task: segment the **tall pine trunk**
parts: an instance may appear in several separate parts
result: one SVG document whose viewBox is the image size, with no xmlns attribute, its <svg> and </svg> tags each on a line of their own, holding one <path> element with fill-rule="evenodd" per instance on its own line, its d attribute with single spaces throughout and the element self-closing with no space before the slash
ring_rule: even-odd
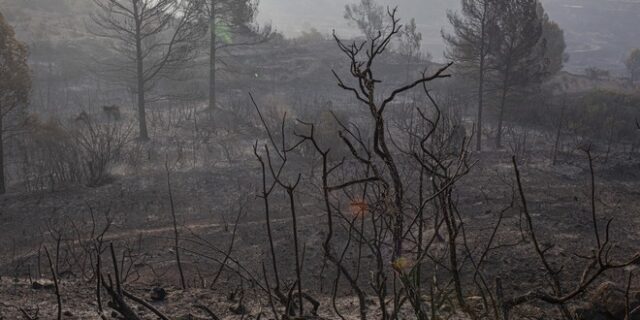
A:
<svg viewBox="0 0 640 320">
<path fill-rule="evenodd" d="M 482 126 L 483 116 L 484 92 L 484 70 L 485 58 L 483 52 L 480 60 L 479 77 L 478 107 L 477 120 L 477 137 L 476 135 L 477 143 L 476 150 L 481 152 L 482 148 L 482 132 L 483 124 Z"/>
<path fill-rule="evenodd" d="M 565 114 L 566 102 L 566 97 L 564 97 L 562 103 L 560 115 L 560 118 L 558 122 L 556 133 L 554 146 L 552 154 L 552 165 L 556 166 L 558 156 L 561 139 L 561 136 L 563 128 Z"/>
<path fill-rule="evenodd" d="M 210 14 L 210 46 L 209 79 L 209 112 L 212 113 L 216 106 L 216 65 L 216 11 L 215 4 L 216 0 L 210 0 L 211 11 Z"/>
<path fill-rule="evenodd" d="M 0 195 L 6 193 L 5 177 L 4 158 L 4 150 L 3 129 L 3 120 L 0 116 Z"/>
<path fill-rule="evenodd" d="M 136 26 L 136 62 L 137 70 L 136 74 L 137 80 L 137 97 L 138 111 L 139 133 L 139 138 L 144 141 L 149 140 L 149 139 L 146 121 L 145 98 L 145 87 L 144 70 L 141 33 L 141 21 L 138 7 L 135 1 L 133 7 Z"/>
<path fill-rule="evenodd" d="M 144 82 L 143 62 L 141 57 L 139 56 L 137 60 L 137 91 L 138 109 L 139 131 L 139 136 L 141 140 L 149 140 L 146 121 L 145 93 Z M 139 52 L 141 51 L 137 50 Z M 138 53 L 140 55 L 142 54 Z"/>
<path fill-rule="evenodd" d="M 507 91 L 508 89 L 505 87 L 503 87 L 501 101 L 500 106 L 500 110 L 498 120 L 497 130 L 495 144 L 495 148 L 499 150 L 502 146 L 502 133 L 504 117 L 506 105 Z"/>
<path fill-rule="evenodd" d="M 481 31 L 481 45 L 480 50 L 479 73 L 478 103 L 477 122 L 477 137 L 476 135 L 477 143 L 476 150 L 481 152 L 482 148 L 482 139 L 483 117 L 484 93 L 485 68 L 486 50 L 486 26 L 487 6 L 486 2 L 483 6 L 483 13 Z"/>
<path fill-rule="evenodd" d="M 509 88 L 509 74 L 511 70 L 510 63 L 507 63 L 504 76 L 502 87 L 502 94 L 501 98 L 499 115 L 498 120 L 498 124 L 495 143 L 495 148 L 499 150 L 502 146 L 502 133 L 506 104 Z"/>
</svg>

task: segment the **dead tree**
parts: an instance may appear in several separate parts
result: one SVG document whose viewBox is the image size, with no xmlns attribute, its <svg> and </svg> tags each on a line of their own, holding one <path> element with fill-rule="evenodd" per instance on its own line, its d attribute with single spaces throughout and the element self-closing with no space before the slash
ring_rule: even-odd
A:
<svg viewBox="0 0 640 320">
<path fill-rule="evenodd" d="M 336 279 L 333 285 L 333 297 L 334 311 L 338 316 L 343 317 L 335 302 L 341 276 L 345 278 L 360 301 L 360 319 L 367 319 L 366 292 L 358 280 L 359 269 L 353 272 L 348 266 L 349 253 L 355 246 L 359 252 L 364 246 L 373 258 L 373 268 L 370 285 L 381 309 L 383 319 L 396 319 L 409 294 L 418 318 L 425 319 L 428 308 L 423 305 L 419 287 L 405 280 L 417 271 L 403 264 L 410 249 L 403 249 L 403 243 L 413 243 L 413 231 L 425 225 L 425 216 L 412 216 L 409 224 L 405 224 L 405 188 L 407 182 L 400 164 L 415 157 L 412 152 L 404 152 L 387 130 L 385 111 L 399 95 L 435 79 L 447 77 L 444 73 L 450 65 L 443 66 L 432 75 L 423 74 L 420 78 L 393 90 L 391 94 L 378 101 L 376 87 L 381 81 L 374 77 L 375 60 L 382 55 L 401 28 L 394 9 L 387 12 L 391 22 L 387 33 L 380 32 L 368 42 L 347 45 L 334 35 L 339 47 L 350 61 L 350 73 L 356 84 L 349 86 L 334 72 L 340 87 L 354 94 L 357 99 L 366 106 L 366 117 L 373 120 L 373 144 L 369 146 L 368 139 L 362 136 L 360 128 L 342 123 L 335 117 L 341 131 L 339 136 L 353 159 L 338 161 L 329 156 L 331 148 L 322 147 L 317 137 L 314 123 L 299 120 L 303 127 L 296 128 L 293 135 L 299 139 L 288 143 L 283 119 L 280 131 L 282 141 L 277 141 L 256 104 L 258 114 L 265 125 L 267 144 L 262 155 L 255 151 L 263 167 L 263 182 L 267 173 L 273 184 L 269 187 L 265 182 L 263 195 L 268 195 L 276 184 L 289 194 L 307 182 L 297 173 L 288 172 L 288 153 L 307 144 L 320 159 L 321 167 L 312 169 L 320 173 L 320 190 L 327 220 L 326 229 L 327 234 L 323 243 L 324 258 L 336 267 Z M 433 166 L 442 166 L 447 173 L 440 189 L 422 199 L 422 208 L 443 194 L 451 199 L 451 187 L 468 169 L 466 148 L 469 140 L 456 147 L 444 164 L 444 147 L 449 151 L 452 132 L 439 128 L 439 120 L 432 121 L 430 112 L 422 112 L 421 120 L 428 129 L 420 133 L 424 150 L 417 149 L 415 153 L 432 152 Z M 388 308 L 389 283 L 400 279 L 405 288 L 394 290 L 392 310 Z M 336 202 L 335 198 L 346 198 L 350 207 L 346 213 Z M 334 236 L 347 236 L 345 245 L 337 250 Z M 429 147 L 436 132 L 441 135 L 442 143 Z M 435 239 L 435 235 L 427 245 L 419 244 L 419 252 L 427 251 Z M 336 224 L 347 230 L 345 235 L 335 229 Z M 283 176 L 292 176 L 295 183 L 287 183 Z M 299 285 L 302 276 L 298 271 L 295 285 Z M 389 267 L 392 263 L 397 273 L 389 274 Z M 426 163 L 416 162 L 417 168 L 428 167 Z M 431 102 L 435 102 L 424 85 L 424 90 Z M 362 253 L 358 253 L 357 264 L 361 264 Z M 390 257 L 386 255 L 387 248 L 392 248 Z M 452 232 L 458 232 L 455 225 L 451 225 Z M 298 287 L 298 304 L 302 304 Z M 420 259 L 426 259 L 429 255 L 421 254 Z M 295 214 L 291 217 L 295 228 Z M 288 205 L 294 211 L 295 203 Z M 442 226 L 445 220 L 441 220 L 437 225 Z"/>
<path fill-rule="evenodd" d="M 208 87 L 209 97 L 209 111 L 212 113 L 217 106 L 216 84 L 217 66 L 220 59 L 220 50 L 232 47 L 253 45 L 265 42 L 270 38 L 271 32 L 270 26 L 261 31 L 251 25 L 255 20 L 258 12 L 257 3 L 252 0 L 190 0 L 194 2 L 199 2 L 199 8 L 200 14 L 204 16 L 209 35 L 208 43 L 209 63 L 209 83 Z M 234 38 L 247 39 L 245 40 L 239 40 Z"/>
<path fill-rule="evenodd" d="M 98 12 L 91 16 L 94 26 L 90 28 L 90 32 L 95 35 L 112 41 L 116 44 L 111 48 L 127 60 L 122 62 L 111 62 L 103 61 L 108 72 L 115 73 L 120 79 L 124 73 L 131 81 L 137 98 L 139 133 L 140 140 L 149 140 L 146 118 L 146 95 L 154 86 L 159 78 L 167 76 L 194 59 L 197 53 L 197 42 L 207 30 L 197 21 L 198 3 L 190 1 L 164 0 L 155 1 L 149 0 L 92 0 L 99 8 Z"/>
<path fill-rule="evenodd" d="M 47 248 L 45 246 L 45 251 L 49 265 L 49 266 L 54 284 L 55 292 L 57 303 L 57 319 L 60 320 L 62 319 L 62 303 L 58 280 L 57 273 L 52 262 L 51 257 Z"/>
<path fill-rule="evenodd" d="M 110 251 L 113 268 L 113 274 L 115 279 L 115 283 L 110 273 L 105 280 L 103 273 L 99 275 L 102 285 L 112 299 L 109 305 L 111 308 L 121 314 L 126 320 L 141 320 L 140 316 L 138 316 L 127 300 L 128 299 L 142 306 L 154 314 L 160 319 L 165 320 L 169 320 L 169 318 L 147 302 L 127 291 L 123 286 L 118 268 L 118 263 L 113 244 L 110 244 Z"/>
<path fill-rule="evenodd" d="M 382 82 L 374 76 L 373 68 L 375 60 L 384 53 L 392 41 L 399 33 L 402 27 L 396 15 L 398 9 L 386 10 L 391 24 L 388 32 L 378 31 L 376 36 L 367 42 L 346 44 L 334 33 L 334 38 L 340 49 L 348 58 L 350 65 L 350 74 L 356 84 L 346 84 L 334 70 L 333 72 L 338 82 L 339 87 L 354 94 L 357 100 L 367 106 L 374 122 L 373 135 L 373 152 L 384 164 L 389 173 L 391 183 L 389 193 L 393 198 L 394 207 L 391 209 L 395 217 L 393 224 L 393 259 L 398 258 L 402 252 L 402 239 L 404 219 L 402 215 L 403 207 L 404 187 L 397 164 L 387 142 L 387 137 L 385 117 L 385 110 L 397 96 L 425 83 L 441 78 L 449 77 L 445 72 L 451 64 L 444 66 L 432 75 L 426 75 L 410 83 L 395 89 L 389 95 L 378 101 L 377 96 L 376 85 Z"/>
<path fill-rule="evenodd" d="M 298 315 L 302 317 L 304 313 L 303 294 L 303 286 L 302 263 L 300 253 L 300 246 L 298 237 L 297 206 L 295 198 L 296 190 L 300 184 L 301 178 L 300 174 L 291 180 L 287 181 L 281 174 L 288 162 L 288 153 L 301 144 L 301 142 L 296 143 L 293 147 L 287 145 L 287 140 L 285 135 L 286 113 L 281 125 L 282 139 L 281 143 L 277 143 L 254 100 L 252 100 L 268 135 L 269 140 L 271 144 L 264 146 L 264 158 L 258 154 L 257 142 L 253 149 L 256 156 L 261 163 L 263 170 L 267 170 L 273 180 L 273 184 L 271 190 L 277 186 L 281 188 L 286 192 L 288 200 L 288 207 L 291 214 L 293 243 L 294 247 L 295 265 L 296 280 L 293 287 L 297 287 L 297 300 Z M 290 313 L 292 305 L 292 286 L 289 296 L 283 300 L 287 301 L 286 303 L 287 315 L 291 315 Z M 268 192 L 263 187 L 263 196 L 266 202 L 265 208 L 268 215 L 268 202 Z M 274 268 L 278 268 L 275 265 L 275 254 L 274 257 Z M 271 155 L 275 152 L 275 156 Z M 263 179 L 265 179 L 264 172 Z M 271 243 L 271 236 L 269 234 Z"/>
<path fill-rule="evenodd" d="M 592 198 L 592 219 L 594 238 L 596 244 L 592 251 L 592 255 L 588 256 L 588 262 L 575 285 L 567 291 L 563 290 L 560 276 L 562 269 L 554 268 L 546 254 L 548 247 L 543 247 L 538 239 L 534 226 L 532 216 L 528 209 L 526 194 L 521 180 L 521 176 L 515 156 L 512 160 L 514 166 L 516 181 L 524 215 L 526 219 L 528 234 L 536 254 L 545 271 L 545 275 L 551 279 L 547 289 L 543 285 L 528 292 L 506 299 L 502 305 L 502 320 L 509 320 L 511 310 L 516 306 L 536 301 L 540 301 L 558 307 L 566 317 L 570 317 L 566 308 L 566 304 L 585 292 L 608 271 L 625 268 L 631 265 L 640 263 L 640 251 L 621 261 L 616 261 L 612 256 L 612 251 L 615 246 L 611 239 L 610 227 L 613 219 L 609 219 L 602 232 L 597 221 L 597 213 L 595 205 L 595 190 L 593 164 L 589 151 L 587 153 L 589 157 L 590 167 Z M 605 233 L 602 239 L 601 233 Z"/>
<path fill-rule="evenodd" d="M 174 246 L 176 262 L 179 273 L 181 286 L 183 289 L 187 288 L 185 280 L 184 274 L 180 257 L 180 236 L 178 228 L 177 219 L 174 200 L 171 182 L 170 167 L 169 168 L 168 157 L 165 162 L 165 167 L 167 186 L 168 193 L 170 205 L 170 209 L 174 234 Z"/>
</svg>

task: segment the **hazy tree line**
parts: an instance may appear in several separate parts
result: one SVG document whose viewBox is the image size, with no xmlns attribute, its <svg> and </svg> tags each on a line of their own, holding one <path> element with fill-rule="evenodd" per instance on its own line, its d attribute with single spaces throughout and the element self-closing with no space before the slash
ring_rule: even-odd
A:
<svg viewBox="0 0 640 320">
<path fill-rule="evenodd" d="M 14 30 L 5 21 L 4 16 L 0 15 L 0 122 L 0 194 L 4 194 L 6 190 L 5 182 L 4 141 L 8 139 L 8 135 L 15 133 L 15 130 L 19 129 L 19 121 L 20 115 L 16 115 L 16 111 L 21 111 L 16 109 L 26 106 L 29 100 L 31 84 L 30 74 L 27 62 L 27 48 L 15 38 Z"/>
<path fill-rule="evenodd" d="M 99 67 L 93 67 L 96 71 L 97 91 L 106 89 L 109 83 L 125 84 L 135 98 L 139 139 L 148 140 L 147 107 L 149 99 L 156 100 L 157 92 L 165 89 L 167 81 L 183 81 L 184 71 L 204 65 L 208 65 L 208 108 L 212 113 L 216 108 L 216 69 L 226 63 L 218 51 L 235 46 L 249 45 L 267 41 L 271 36 L 270 28 L 258 29 L 254 23 L 257 12 L 257 1 L 207 1 L 203 0 L 181 1 L 151 1 L 95 0 L 95 12 L 86 23 L 91 34 L 105 40 L 109 53 L 96 57 Z M 496 148 L 502 148 L 505 122 L 521 111 L 530 109 L 523 106 L 542 90 L 544 84 L 561 70 L 568 57 L 562 29 L 550 19 L 539 2 L 530 0 L 514 1 L 464 0 L 460 11 L 447 14 L 452 27 L 452 33 L 442 32 L 447 46 L 446 57 L 455 62 L 456 77 L 472 84 L 476 97 L 475 128 L 476 150 L 481 150 L 483 138 L 490 134 Z M 369 0 L 346 6 L 344 17 L 360 30 L 365 38 L 372 39 L 388 20 L 385 7 Z M 38 96 L 32 99 L 44 102 L 51 101 L 50 96 L 66 92 L 62 103 L 70 104 L 68 77 L 62 74 L 71 72 L 73 63 L 66 65 L 35 65 L 41 74 L 47 74 L 47 78 L 39 82 Z M 409 66 L 431 58 L 421 50 L 422 35 L 417 31 L 415 20 L 410 20 L 401 31 L 396 51 Z M 634 50 L 625 62 L 632 82 L 637 81 L 640 68 L 640 51 Z M 487 126 L 487 106 L 495 123 Z M 48 52 L 47 46 L 31 50 Z M 546 90 L 544 94 L 554 94 Z"/>
<path fill-rule="evenodd" d="M 234 119 L 224 119 L 232 144 L 253 158 L 259 212 L 264 233 L 251 240 L 261 244 L 235 249 L 236 233 L 242 222 L 243 210 L 239 209 L 232 229 L 225 220 L 224 229 L 230 239 L 226 249 L 180 227 L 169 148 L 175 148 L 175 161 L 192 156 L 191 164 L 196 168 L 198 148 L 218 142 L 219 137 L 199 128 L 196 104 L 167 111 L 178 113 L 176 117 L 158 118 L 156 130 L 171 132 L 188 122 L 187 140 L 177 134 L 164 141 L 154 141 L 149 133 L 151 93 L 162 91 L 184 71 L 202 62 L 208 68 L 207 112 L 220 108 L 216 79 L 220 48 L 274 41 L 269 30 L 255 28 L 256 2 L 229 0 L 94 0 L 96 9 L 89 26 L 92 34 L 101 38 L 117 55 L 99 61 L 104 77 L 127 84 L 136 100 L 135 124 L 124 122 L 117 106 L 103 106 L 103 118 L 83 112 L 67 123 L 48 122 L 27 114 L 31 87 L 26 47 L 16 39 L 11 27 L 0 16 L 0 133 L 4 139 L 18 128 L 39 127 L 21 140 L 25 158 L 34 159 L 34 166 L 46 166 L 47 178 L 96 187 L 109 183 L 109 164 L 119 161 L 141 161 L 162 159 L 172 223 L 171 250 L 182 290 L 191 287 L 186 259 L 202 258 L 217 268 L 197 274 L 203 291 L 220 283 L 223 271 L 241 284 L 241 297 L 230 311 L 242 316 L 248 313 L 244 301 L 245 280 L 262 307 L 256 317 L 269 316 L 279 319 L 302 319 L 317 315 L 320 302 L 314 296 L 314 280 L 329 284 L 325 309 L 344 320 L 348 312 L 360 319 L 398 320 L 407 317 L 424 320 L 462 316 L 473 319 L 510 320 L 533 306 L 544 306 L 563 319 L 591 319 L 597 308 L 570 310 L 571 305 L 612 273 L 625 275 L 631 288 L 633 267 L 640 262 L 640 253 L 618 250 L 611 220 L 601 212 L 597 197 L 594 154 L 603 155 L 605 163 L 616 150 L 634 156 L 639 98 L 633 94 L 599 89 L 574 94 L 553 84 L 567 59 L 563 30 L 546 15 L 540 2 L 533 0 L 462 0 L 462 11 L 447 14 L 453 31 L 442 35 L 447 45 L 446 64 L 433 63 L 421 49 L 422 37 L 413 19 L 403 26 L 395 8 L 386 8 L 367 0 L 346 6 L 344 15 L 363 35 L 352 42 L 333 32 L 333 43 L 343 63 L 332 66 L 333 81 L 351 103 L 335 111 L 330 102 L 304 102 L 320 106 L 314 110 L 295 110 L 275 96 L 259 100 L 250 94 Z M 525 163 L 533 134 L 542 135 L 547 143 L 535 150 L 546 152 L 551 163 L 560 162 L 563 142 L 571 139 L 573 158 L 585 163 L 589 185 L 587 225 L 591 241 L 579 248 L 587 253 L 554 254 L 554 235 L 544 235 L 529 200 Z M 60 226 L 54 258 L 44 246 L 57 301 L 58 320 L 62 318 L 63 304 L 58 286 L 60 250 L 69 250 L 68 268 L 82 268 L 80 276 L 95 288 L 96 311 L 105 319 L 108 309 L 128 320 L 138 320 L 142 309 L 164 320 L 170 317 L 129 290 L 128 271 L 137 264 L 132 251 L 141 249 L 106 244 L 113 221 L 105 214 L 104 225 L 98 226 L 91 211 L 91 233 L 75 228 L 69 245 L 60 247 L 64 226 Z M 459 198 L 464 181 L 478 165 L 472 145 L 480 152 L 488 135 L 496 149 L 510 148 L 512 180 L 507 178 L 499 209 L 485 212 L 488 224 L 477 228 Z M 508 264 L 514 246 L 537 265 L 528 267 L 530 279 L 525 285 L 509 281 L 495 264 Z M 301 217 L 309 202 L 315 211 L 312 226 L 320 239 L 316 248 L 305 246 Z M 640 308 L 628 288 L 619 318 L 636 319 Z M 627 62 L 632 82 L 637 81 L 639 51 L 632 52 Z M 261 263 L 236 253 L 262 248 Z M 336 303 L 342 293 L 353 298 L 348 306 Z M 286 223 L 275 235 L 274 214 Z M 218 318 L 206 305 L 190 306 Z M 244 126 L 249 110 L 255 114 L 254 123 Z M 123 156 L 125 147 L 133 149 L 128 160 Z M 397 76 L 381 67 L 401 69 Z M 316 253 L 317 260 L 310 264 L 305 258 Z M 248 136 L 233 135 L 245 129 Z M 0 193 L 6 192 L 3 176 Z"/>
<path fill-rule="evenodd" d="M 497 128 L 494 139 L 496 148 L 500 148 L 502 144 L 503 123 L 507 109 L 518 96 L 523 96 L 541 86 L 544 81 L 561 70 L 564 62 L 568 57 L 564 54 L 565 44 L 563 31 L 547 17 L 540 2 L 530 0 L 514 1 L 470 0 L 463 2 L 461 13 L 450 13 L 448 17 L 454 29 L 452 34 L 442 34 L 448 46 L 447 57 L 460 63 L 461 72 L 467 73 L 477 81 L 477 124 L 476 147 L 478 151 L 482 149 L 483 125 L 483 113 L 487 96 L 493 98 L 498 111 Z"/>
<path fill-rule="evenodd" d="M 103 112 L 111 113 L 110 120 L 122 120 L 119 104 L 126 101 L 120 92 L 112 91 L 113 87 L 125 87 L 135 97 L 137 128 L 133 133 L 129 127 L 112 121 L 106 124 L 89 117 L 78 117 L 72 126 L 86 127 L 82 134 L 95 135 L 98 129 L 104 129 L 103 134 L 119 135 L 119 137 L 93 137 L 104 140 L 129 140 L 130 136 L 137 135 L 142 141 L 149 140 L 147 108 L 149 101 L 158 101 L 158 93 L 164 90 L 168 83 L 184 80 L 185 70 L 194 70 L 206 65 L 209 70 L 208 91 L 209 109 L 215 109 L 216 71 L 224 62 L 224 53 L 217 52 L 231 47 L 257 44 L 269 39 L 271 32 L 269 27 L 261 29 L 255 24 L 257 1 L 194 0 L 190 1 L 128 1 L 96 0 L 92 15 L 84 20 L 89 34 L 99 40 L 89 45 L 102 46 L 103 50 L 91 51 L 84 47 L 65 47 L 63 42 L 40 41 L 29 50 L 15 38 L 13 31 L 4 21 L 7 32 L 3 32 L 7 46 L 5 67 L 16 69 L 7 71 L 6 82 L 7 102 L 3 107 L 3 123 L 14 129 L 37 128 L 45 134 L 30 135 L 29 141 L 42 146 L 38 140 L 52 134 L 62 134 L 68 129 L 79 134 L 75 129 L 47 120 L 43 121 L 34 113 L 29 114 L 26 107 L 30 101 L 51 112 L 59 112 L 64 119 L 73 104 L 81 110 L 105 100 L 118 101 L 113 107 L 105 106 Z M 59 165 L 52 176 L 65 181 L 75 181 L 80 174 L 70 173 L 69 165 Z M 54 11 L 65 10 L 66 2 L 50 3 Z M 36 158 L 45 155 L 37 155 L 23 143 L 21 149 Z M 29 54 L 38 60 L 30 66 L 25 65 Z M 85 162 L 80 159 L 71 160 L 66 156 L 59 160 L 66 162 Z M 37 91 L 31 91 L 31 80 L 37 81 Z M 117 99 L 109 98 L 115 94 L 120 95 Z M 20 112 L 11 112 L 19 106 Z M 114 147 L 109 141 L 105 146 Z"/>
<path fill-rule="evenodd" d="M 146 102 L 145 93 L 152 89 L 159 78 L 169 76 L 193 61 L 197 57 L 201 42 L 207 43 L 209 59 L 209 107 L 214 110 L 216 102 L 215 88 L 217 53 L 218 48 L 231 44 L 230 37 L 242 32 L 248 40 L 253 35 L 263 39 L 269 35 L 269 30 L 258 35 L 251 25 L 255 18 L 257 3 L 251 0 L 233 1 L 198 0 L 188 1 L 165 0 L 161 1 L 150 1 L 96 0 L 96 4 L 100 9 L 98 13 L 92 17 L 96 27 L 91 29 L 93 34 L 113 41 L 113 49 L 129 61 L 119 61 L 109 64 L 119 77 L 123 72 L 130 75 L 134 80 L 137 99 L 139 134 L 141 139 L 148 140 L 146 117 Z M 203 38 L 208 34 L 208 39 Z"/>
</svg>

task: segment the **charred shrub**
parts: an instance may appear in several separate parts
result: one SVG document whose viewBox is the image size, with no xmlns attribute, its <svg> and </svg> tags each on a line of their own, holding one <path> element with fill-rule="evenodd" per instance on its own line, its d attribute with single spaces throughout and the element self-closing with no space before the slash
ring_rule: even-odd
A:
<svg viewBox="0 0 640 320">
<path fill-rule="evenodd" d="M 30 119 L 27 132 L 24 136 L 22 151 L 23 163 L 22 169 L 23 181 L 27 190 L 32 191 L 49 189 L 54 190 L 56 186 L 76 183 L 94 187 L 108 183 L 110 179 L 109 170 L 122 156 L 130 136 L 131 126 L 119 122 L 99 123 L 83 111 L 75 120 L 64 122 L 52 119 L 47 121 L 42 121 L 34 117 Z"/>
</svg>

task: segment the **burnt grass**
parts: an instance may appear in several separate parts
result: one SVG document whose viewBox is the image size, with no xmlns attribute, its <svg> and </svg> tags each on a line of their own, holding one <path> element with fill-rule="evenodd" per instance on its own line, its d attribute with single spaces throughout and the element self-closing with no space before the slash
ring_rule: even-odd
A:
<svg viewBox="0 0 640 320">
<path fill-rule="evenodd" d="M 59 281 L 65 319 L 98 319 L 90 241 L 109 224 L 103 240 L 105 247 L 113 243 L 125 274 L 125 286 L 132 293 L 148 301 L 152 287 L 163 287 L 168 293 L 166 300 L 152 304 L 173 319 L 209 319 L 192 307 L 196 304 L 206 305 L 223 319 L 251 319 L 272 317 L 265 296 L 251 280 L 263 281 L 262 264 L 273 280 L 263 201 L 258 196 L 261 189 L 261 167 L 250 149 L 256 138 L 266 140 L 257 119 L 247 120 L 254 111 L 251 107 L 233 113 L 233 108 L 246 105 L 245 88 L 251 87 L 260 105 L 283 104 L 291 109 L 302 102 L 320 106 L 331 100 L 334 106 L 349 105 L 354 110 L 351 119 L 358 122 L 360 108 L 338 87 L 327 66 L 342 70 L 345 63 L 330 40 L 319 44 L 286 48 L 270 48 L 236 57 L 246 66 L 259 65 L 263 67 L 242 71 L 252 77 L 227 75 L 221 90 L 242 97 L 242 102 L 214 115 L 227 123 L 219 126 L 225 132 L 208 142 L 224 144 L 232 151 L 232 159 L 221 160 L 224 156 L 201 153 L 195 166 L 186 161 L 171 168 L 171 182 L 180 239 L 180 251 L 188 290 L 181 289 L 175 258 L 174 233 L 164 161 L 163 150 L 156 150 L 156 156 L 133 168 L 113 168 L 111 182 L 97 187 L 66 185 L 36 192 L 14 192 L 0 197 L 0 320 L 23 318 L 21 308 L 33 316 L 38 311 L 39 319 L 55 319 L 56 297 L 52 289 L 33 289 L 33 282 L 50 283 L 51 275 L 43 247 L 51 251 Z M 481 268 L 488 279 L 502 278 L 507 296 L 524 293 L 548 282 L 531 243 L 525 235 L 527 228 L 516 191 L 510 150 L 487 150 L 472 155 L 473 169 L 456 184 L 455 196 L 464 226 L 468 249 L 477 254 L 483 250 L 502 212 L 504 216 L 492 248 Z M 519 161 L 523 184 L 536 233 L 553 267 L 559 270 L 564 289 L 569 291 L 579 280 L 595 242 L 591 218 L 590 171 L 586 155 L 575 147 L 565 146 L 559 162 L 552 166 L 549 156 L 552 145 L 542 137 Z M 617 244 L 611 254 L 621 258 L 634 254 L 640 246 L 640 156 L 615 149 L 611 156 L 596 153 L 595 169 L 597 218 L 601 234 L 612 217 L 610 238 Z M 336 269 L 325 261 L 322 246 L 326 233 L 326 218 L 320 199 L 321 195 L 316 181 L 302 187 L 296 194 L 298 209 L 298 231 L 303 259 L 303 288 L 321 303 L 319 313 L 322 318 L 336 319 L 330 298 Z M 295 279 L 291 216 L 285 192 L 278 190 L 270 198 L 271 223 L 282 285 L 288 289 Z M 182 119 L 178 124 L 185 129 L 157 128 L 159 144 L 175 156 L 177 145 L 193 145 L 191 121 Z M 357 318 L 357 299 L 343 280 L 338 291 L 337 306 L 349 318 Z M 557 308 L 535 303 L 517 311 L 513 318 L 556 319 Z M 364 254 L 361 265 L 349 258 L 346 266 L 358 274 L 358 282 L 368 291 L 372 258 Z M 311 159 L 300 158 L 287 172 L 310 174 Z M 608 273 L 591 288 L 606 280 L 622 285 L 626 276 L 624 269 Z M 381 73 L 396 74 L 397 82 L 404 81 L 405 73 L 398 74 L 398 65 L 383 62 Z M 469 259 L 461 259 L 463 283 L 471 283 L 473 279 Z M 348 241 L 345 228 L 341 226 L 331 242 L 338 249 Z M 422 273 L 446 278 L 447 272 L 427 262 Z M 233 240 L 231 257 L 216 283 L 211 285 Z M 318 109 L 313 110 L 290 116 L 317 121 Z M 143 319 L 157 319 L 147 309 L 136 307 Z M 370 319 L 379 315 L 379 309 L 371 296 Z M 590 299 L 582 294 L 571 305 L 576 306 Z M 248 314 L 234 314 L 241 301 Z M 433 250 L 444 252 L 444 243 L 436 242 Z M 229 97 L 222 97 L 224 104 L 238 102 Z M 110 261 L 102 261 L 106 272 L 110 272 Z M 351 259 L 358 253 L 353 249 L 346 253 Z M 402 172 L 407 177 L 415 177 L 417 172 Z M 248 270 L 239 277 L 237 270 Z"/>
<path fill-rule="evenodd" d="M 248 288 L 246 302 L 251 314 L 256 316 L 265 305 L 250 282 L 228 270 L 211 290 L 208 281 L 217 271 L 224 256 L 212 248 L 228 249 L 237 218 L 238 224 L 231 256 L 261 279 L 261 264 L 270 265 L 262 199 L 258 198 L 260 173 L 257 161 L 247 157 L 244 161 L 208 169 L 185 168 L 172 172 L 172 188 L 183 248 L 182 257 L 189 289 L 185 291 L 179 287 L 173 244 L 173 233 L 165 173 L 157 170 L 142 170 L 135 175 L 115 177 L 114 182 L 97 188 L 70 186 L 65 189 L 27 194 L 15 193 L 0 197 L 0 264 L 2 279 L 0 286 L 0 318 L 13 319 L 19 316 L 19 308 L 32 311 L 39 309 L 41 317 L 48 319 L 54 316 L 56 307 L 54 291 L 32 289 L 32 281 L 51 278 L 43 253 L 43 246 L 54 252 L 61 283 L 64 310 L 68 311 L 65 319 L 96 319 L 94 283 L 85 276 L 90 273 L 91 264 L 86 262 L 80 269 L 75 247 L 92 235 L 90 230 L 104 228 L 106 215 L 113 223 L 105 237 L 105 243 L 113 242 L 129 254 L 127 287 L 146 299 L 150 288 L 157 286 L 167 288 L 169 297 L 157 307 L 175 317 L 191 313 L 189 305 L 197 303 L 209 305 L 222 315 L 236 316 L 229 310 L 238 302 L 228 296 L 242 287 Z M 456 195 L 471 250 L 482 250 L 495 225 L 499 212 L 506 212 L 496 240 L 483 268 L 489 278 L 502 277 L 507 292 L 522 293 L 537 287 L 545 280 L 531 243 L 523 235 L 524 223 L 518 199 L 514 197 L 514 178 L 510 155 L 507 151 L 489 151 L 474 156 L 478 161 L 470 173 L 461 180 L 456 190 Z M 521 163 L 524 187 L 537 234 L 554 266 L 559 268 L 568 291 L 578 280 L 586 263 L 583 258 L 595 244 L 591 215 L 589 166 L 586 157 L 579 152 L 566 153 L 559 165 L 551 166 L 545 154 L 531 155 Z M 596 202 L 598 221 L 602 233 L 609 218 L 613 218 L 610 236 L 617 245 L 612 254 L 627 257 L 639 247 L 640 162 L 621 155 L 604 161 L 596 159 Z M 310 186 L 299 198 L 299 235 L 304 246 L 305 288 L 320 300 L 326 317 L 333 318 L 329 298 L 335 272 L 324 263 L 321 245 L 325 235 L 323 224 L 326 219 L 320 206 L 313 199 L 317 190 Z M 276 194 L 272 199 L 271 218 L 281 277 L 290 284 L 294 276 L 294 266 L 290 216 L 284 194 Z M 339 294 L 339 303 L 356 309 L 350 290 L 345 287 Z M 615 270 L 602 279 L 622 283 L 625 273 Z M 367 285 L 366 256 L 361 271 L 361 282 Z M 538 309 L 524 311 L 535 314 L 546 314 L 548 308 L 541 304 Z M 333 240 L 339 246 L 344 236 Z M 471 274 L 462 274 L 470 282 Z M 587 298 L 579 297 L 577 303 Z"/>
</svg>

